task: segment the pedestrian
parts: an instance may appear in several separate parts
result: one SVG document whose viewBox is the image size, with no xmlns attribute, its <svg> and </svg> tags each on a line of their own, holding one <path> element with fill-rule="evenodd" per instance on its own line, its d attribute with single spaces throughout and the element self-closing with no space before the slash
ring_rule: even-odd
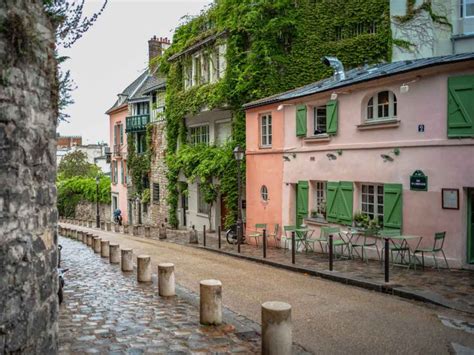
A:
<svg viewBox="0 0 474 355">
<path fill-rule="evenodd" d="M 114 214 L 114 222 L 119 224 L 120 226 L 122 225 L 122 221 L 121 210 L 118 208 L 114 211 L 113 216 Z"/>
</svg>

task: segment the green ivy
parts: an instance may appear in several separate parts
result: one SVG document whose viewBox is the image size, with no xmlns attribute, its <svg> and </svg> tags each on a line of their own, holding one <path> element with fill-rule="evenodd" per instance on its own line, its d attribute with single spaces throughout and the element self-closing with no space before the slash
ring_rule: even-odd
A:
<svg viewBox="0 0 474 355">
<path fill-rule="evenodd" d="M 135 190 L 136 196 L 141 196 L 145 189 L 144 180 L 149 174 L 151 163 L 151 158 L 154 153 L 152 142 L 152 134 L 153 126 L 148 124 L 146 131 L 146 140 L 147 148 L 144 153 L 137 154 L 135 143 L 135 138 L 132 132 L 127 134 L 127 164 L 128 172 L 132 180 L 132 184 Z"/>
<path fill-rule="evenodd" d="M 169 223 L 174 227 L 178 226 L 177 211 L 179 190 L 178 179 L 179 173 L 183 172 L 188 179 L 199 178 L 202 184 L 213 184 L 209 177 L 217 178 L 219 182 L 218 190 L 224 198 L 229 212 L 226 218 L 226 226 L 235 222 L 237 209 L 237 166 L 231 151 L 237 144 L 245 148 L 245 113 L 241 107 L 244 103 L 313 82 L 331 75 L 332 71 L 321 63 L 320 58 L 325 55 L 337 56 L 344 64 L 347 69 L 364 64 L 390 60 L 391 51 L 390 13 L 388 0 L 241 0 L 216 0 L 210 8 L 194 18 L 188 17 L 183 25 L 176 29 L 171 47 L 165 52 L 159 67 L 167 76 L 166 98 L 168 187 Z M 168 58 L 204 38 L 226 30 L 226 37 L 217 40 L 227 42 L 227 73 L 218 83 L 198 86 L 183 90 L 182 59 L 168 63 Z M 202 109 L 225 108 L 231 110 L 233 117 L 232 141 L 223 147 L 191 147 L 186 144 L 186 129 L 184 117 L 196 114 Z M 376 24 L 376 33 L 354 34 L 354 27 L 360 24 L 366 26 Z M 216 196 L 214 187 L 209 185 L 204 189 L 209 192 L 209 200 Z M 245 180 L 245 164 L 242 164 L 242 176 Z M 336 40 L 336 33 L 341 33 L 341 40 Z"/>
<path fill-rule="evenodd" d="M 446 16 L 439 15 L 434 12 L 432 6 L 432 1 L 424 1 L 419 7 L 415 7 L 416 0 L 406 0 L 406 8 L 407 8 L 405 16 L 394 16 L 395 20 L 400 23 L 407 23 L 413 19 L 423 11 L 427 11 L 433 21 L 439 24 L 448 26 L 452 29 L 452 25 Z"/>
</svg>

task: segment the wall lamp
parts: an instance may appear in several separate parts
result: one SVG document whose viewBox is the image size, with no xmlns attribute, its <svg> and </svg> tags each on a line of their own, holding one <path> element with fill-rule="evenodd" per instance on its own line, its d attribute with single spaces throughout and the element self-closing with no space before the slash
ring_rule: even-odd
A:
<svg viewBox="0 0 474 355">
<path fill-rule="evenodd" d="M 327 153 L 326 156 L 327 156 L 329 160 L 336 160 L 337 158 L 337 156 L 335 154 L 331 153 Z"/>
<path fill-rule="evenodd" d="M 394 159 L 389 155 L 385 154 L 381 154 L 381 158 L 382 158 L 384 162 L 388 162 L 386 161 L 392 162 Z"/>
<path fill-rule="evenodd" d="M 282 157 L 284 161 L 290 161 L 290 158 L 287 156 L 283 155 Z"/>
<path fill-rule="evenodd" d="M 390 162 L 394 161 L 394 157 L 391 156 L 390 153 L 393 153 L 393 155 L 398 156 L 400 155 L 400 150 L 399 148 L 395 148 L 388 153 L 390 154 L 382 154 L 380 155 L 384 162 L 390 161 L 388 162 Z"/>
<path fill-rule="evenodd" d="M 282 109 L 286 106 L 295 106 L 292 104 L 281 104 L 277 107 L 277 111 L 279 111 L 284 110 Z"/>
<path fill-rule="evenodd" d="M 418 76 L 415 79 L 408 82 L 404 83 L 400 86 L 400 93 L 403 94 L 407 93 L 408 92 L 410 87 L 409 84 L 416 82 L 422 77 Z"/>
</svg>

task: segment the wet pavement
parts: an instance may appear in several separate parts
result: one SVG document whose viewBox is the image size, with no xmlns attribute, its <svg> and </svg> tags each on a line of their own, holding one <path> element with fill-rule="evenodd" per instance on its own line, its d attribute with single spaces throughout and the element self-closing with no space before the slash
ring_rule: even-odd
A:
<svg viewBox="0 0 474 355">
<path fill-rule="evenodd" d="M 120 353 L 135 354 L 150 353 L 173 354 L 206 353 L 258 353 L 260 349 L 260 338 L 254 332 L 238 333 L 233 325 L 227 324 L 217 327 L 203 326 L 199 325 L 199 311 L 196 305 L 179 296 L 167 299 L 158 296 L 155 278 L 153 283 L 143 284 L 136 282 L 136 272 L 123 273 L 118 265 L 110 265 L 107 258 L 102 258 L 82 243 L 61 237 L 59 242 L 62 246 L 62 267 L 67 268 L 64 301 L 60 308 L 59 326 L 60 334 L 60 354 L 107 353 L 111 354 Z"/>
<path fill-rule="evenodd" d="M 435 303 L 458 310 L 474 314 L 474 271 L 467 270 L 445 269 L 438 270 L 427 266 L 423 271 L 420 266 L 417 270 L 396 266 L 390 268 L 390 286 L 433 301 Z M 352 259 L 340 259 L 334 261 L 333 270 L 339 275 L 355 281 L 359 280 L 380 285 L 384 285 L 384 268 L 381 262 L 370 260 L 366 262 L 356 258 Z M 295 266 L 310 271 L 328 272 L 329 268 L 328 254 L 311 252 L 296 252 Z M 287 266 L 291 266 L 291 251 L 270 246 L 267 250 L 266 260 Z M 243 244 L 241 248 L 241 255 L 258 259 L 263 259 L 263 249 L 261 244 L 257 247 L 253 245 Z M 187 235 L 173 234 L 168 237 L 166 241 L 185 245 L 189 245 Z M 221 251 L 238 255 L 236 246 L 227 243 L 223 232 L 221 242 Z M 212 249 L 218 249 L 218 237 L 212 233 L 206 233 L 206 247 Z M 199 233 L 199 245 L 203 247 L 203 240 L 202 233 Z"/>
</svg>

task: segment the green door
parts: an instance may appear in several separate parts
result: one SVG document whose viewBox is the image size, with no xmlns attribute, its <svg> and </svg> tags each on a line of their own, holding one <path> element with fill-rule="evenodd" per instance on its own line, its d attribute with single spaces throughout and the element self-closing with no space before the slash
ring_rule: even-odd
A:
<svg viewBox="0 0 474 355">
<path fill-rule="evenodd" d="M 467 262 L 473 265 L 474 261 L 474 189 L 468 189 L 468 205 L 467 236 L 468 237 L 467 244 Z"/>
<path fill-rule="evenodd" d="M 298 227 L 303 223 L 303 219 L 308 217 L 308 185 L 309 187 L 308 181 L 299 181 L 297 185 L 296 208 L 296 224 Z"/>
</svg>

